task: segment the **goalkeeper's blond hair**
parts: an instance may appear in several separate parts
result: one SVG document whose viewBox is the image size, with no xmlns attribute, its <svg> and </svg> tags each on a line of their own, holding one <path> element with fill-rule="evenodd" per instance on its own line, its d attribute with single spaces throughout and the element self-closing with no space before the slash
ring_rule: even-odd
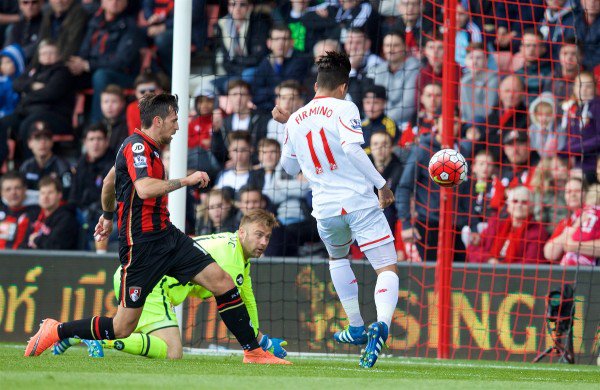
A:
<svg viewBox="0 0 600 390">
<path fill-rule="evenodd" d="M 239 226 L 240 228 L 248 224 L 251 224 L 257 222 L 262 224 L 267 227 L 272 229 L 278 227 L 279 223 L 273 213 L 262 209 L 254 209 L 245 214 L 242 218 Z"/>
</svg>

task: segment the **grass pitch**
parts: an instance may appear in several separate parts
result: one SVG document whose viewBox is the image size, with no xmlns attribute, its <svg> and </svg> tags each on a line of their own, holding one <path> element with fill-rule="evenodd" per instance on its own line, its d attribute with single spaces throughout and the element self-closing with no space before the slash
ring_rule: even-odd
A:
<svg viewBox="0 0 600 390">
<path fill-rule="evenodd" d="M 53 356 L 48 352 L 37 358 L 26 358 L 22 356 L 25 345 L 0 344 L 0 389 L 105 389 L 109 388 L 180 389 L 184 387 L 199 389 L 318 389 L 346 390 L 351 389 L 457 389 L 477 388 L 490 389 L 598 389 L 600 385 L 600 368 L 595 366 L 518 363 L 504 363 L 485 361 L 439 361 L 432 359 L 400 358 L 381 358 L 373 369 L 368 370 L 358 367 L 358 358 L 290 358 L 294 366 L 263 366 L 243 365 L 241 355 L 221 356 L 187 355 L 180 361 L 152 360 L 105 349 L 106 357 L 96 359 L 88 358 L 85 348 L 73 347 L 64 356 Z"/>
</svg>

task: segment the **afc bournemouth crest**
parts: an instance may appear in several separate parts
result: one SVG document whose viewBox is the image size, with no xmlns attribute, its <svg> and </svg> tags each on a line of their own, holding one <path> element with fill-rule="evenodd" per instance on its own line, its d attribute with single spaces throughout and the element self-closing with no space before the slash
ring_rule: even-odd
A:
<svg viewBox="0 0 600 390">
<path fill-rule="evenodd" d="M 132 301 L 135 302 L 140 298 L 141 294 L 141 287 L 137 287 L 135 286 L 129 288 L 129 294 Z"/>
</svg>

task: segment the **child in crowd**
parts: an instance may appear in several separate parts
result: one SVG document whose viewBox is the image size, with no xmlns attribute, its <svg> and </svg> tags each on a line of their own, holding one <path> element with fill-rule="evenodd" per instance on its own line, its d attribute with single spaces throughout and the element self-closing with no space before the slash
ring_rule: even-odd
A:
<svg viewBox="0 0 600 390">
<path fill-rule="evenodd" d="M 529 129 L 530 143 L 531 148 L 537 151 L 541 157 L 550 157 L 556 154 L 558 150 L 562 150 L 565 146 L 567 141 L 566 133 L 562 133 L 558 130 L 555 122 L 556 114 L 556 109 L 553 95 L 549 92 L 544 92 L 537 97 L 530 105 L 529 109 L 530 123 Z"/>
<path fill-rule="evenodd" d="M 585 205 L 581 217 L 581 221 L 573 224 L 575 230 L 570 239 L 576 243 L 600 239 L 600 184 L 594 184 L 589 187 L 585 197 Z M 576 251 L 569 251 L 564 254 L 560 264 L 564 266 L 575 266 L 579 265 L 592 266 L 596 265 L 596 259 L 590 256 L 585 255 Z"/>
<path fill-rule="evenodd" d="M 13 80 L 20 76 L 25 69 L 25 63 L 24 54 L 20 46 L 16 44 L 13 44 L 5 47 L 0 53 L 0 118 L 13 113 L 13 112 L 19 101 L 20 95 L 13 90 Z"/>
<path fill-rule="evenodd" d="M 215 96 L 213 91 L 200 85 L 194 92 L 194 105 L 196 114 L 189 123 L 188 128 L 188 148 L 200 148 L 210 151 L 212 129 L 213 125 L 213 113 L 215 105 Z"/>
<path fill-rule="evenodd" d="M 374 84 L 366 89 L 363 96 L 363 107 L 365 115 L 365 119 L 362 123 L 362 127 L 365 143 L 362 145 L 366 153 L 370 153 L 370 137 L 376 132 L 383 131 L 389 134 L 392 139 L 392 145 L 397 144 L 399 137 L 399 132 L 396 124 L 392 119 L 385 115 L 385 108 L 387 104 L 387 95 L 385 87 Z"/>
</svg>

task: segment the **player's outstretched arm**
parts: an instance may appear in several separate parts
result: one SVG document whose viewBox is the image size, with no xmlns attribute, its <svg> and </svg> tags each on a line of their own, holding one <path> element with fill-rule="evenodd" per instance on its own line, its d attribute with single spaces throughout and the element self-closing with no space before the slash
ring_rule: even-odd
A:
<svg viewBox="0 0 600 390">
<path fill-rule="evenodd" d="M 202 188 L 206 187 L 210 180 L 208 174 L 205 172 L 197 171 L 184 178 L 169 180 L 162 180 L 148 177 L 139 179 L 134 182 L 135 189 L 141 199 L 147 199 L 160 197 L 185 186 L 191 186 L 198 185 Z"/>
</svg>

